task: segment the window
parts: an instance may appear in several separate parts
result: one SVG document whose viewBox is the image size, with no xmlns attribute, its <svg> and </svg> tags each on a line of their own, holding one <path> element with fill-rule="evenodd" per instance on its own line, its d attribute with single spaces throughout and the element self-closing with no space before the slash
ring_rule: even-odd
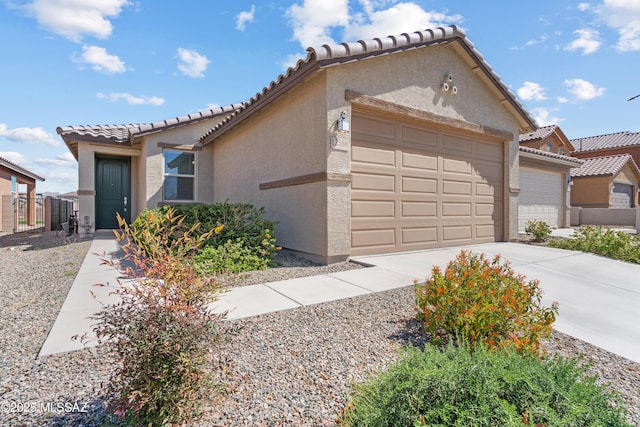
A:
<svg viewBox="0 0 640 427">
<path fill-rule="evenodd" d="M 552 146 L 551 144 L 547 144 L 546 149 L 547 152 L 551 152 L 552 150 Z"/>
<path fill-rule="evenodd" d="M 164 200 L 194 200 L 195 174 L 195 154 L 191 152 L 187 152 L 172 150 L 164 150 L 164 183 L 163 196 Z"/>
<path fill-rule="evenodd" d="M 14 194 L 18 192 L 17 182 L 17 178 L 15 176 L 11 176 L 11 190 Z"/>
</svg>

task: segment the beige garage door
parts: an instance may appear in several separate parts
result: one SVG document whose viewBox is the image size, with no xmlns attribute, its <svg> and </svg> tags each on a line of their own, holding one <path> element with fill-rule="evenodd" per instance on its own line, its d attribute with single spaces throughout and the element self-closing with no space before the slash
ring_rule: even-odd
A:
<svg viewBox="0 0 640 427">
<path fill-rule="evenodd" d="M 491 242 L 502 239 L 503 143 L 474 139 L 444 132 L 436 132 L 416 122 L 388 119 L 377 115 L 354 112 L 352 119 L 352 176 L 351 199 L 351 255 L 359 255 Z"/>
<path fill-rule="evenodd" d="M 519 198 L 519 206 L 518 229 L 519 233 L 524 233 L 527 222 L 536 220 L 545 221 L 551 228 L 558 228 L 561 224 L 560 217 L 563 211 L 562 207 L 563 201 L 562 193 L 563 187 L 563 173 L 520 167 L 520 184 L 521 192 Z"/>
</svg>

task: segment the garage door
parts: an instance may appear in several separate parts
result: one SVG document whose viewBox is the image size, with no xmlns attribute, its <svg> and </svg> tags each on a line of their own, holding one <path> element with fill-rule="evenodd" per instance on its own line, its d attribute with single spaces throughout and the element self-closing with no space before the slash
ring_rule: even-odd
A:
<svg viewBox="0 0 640 427">
<path fill-rule="evenodd" d="M 563 202 L 562 192 L 563 186 L 563 174 L 560 173 L 522 167 L 520 170 L 520 182 L 521 192 L 519 196 L 519 232 L 524 233 L 526 226 L 526 222 L 530 220 L 541 220 L 547 222 L 551 227 L 556 228 L 562 223 L 560 216 L 563 212 L 562 208 Z"/>
<path fill-rule="evenodd" d="M 429 248 L 491 242 L 502 239 L 503 143 L 476 140 L 452 134 L 434 131 L 419 123 L 389 119 L 380 116 L 353 112 L 352 129 L 351 254 L 357 255 L 414 250 Z"/>
<path fill-rule="evenodd" d="M 627 208 L 632 207 L 633 186 L 629 184 L 614 183 L 613 188 L 613 193 L 612 208 Z"/>
</svg>

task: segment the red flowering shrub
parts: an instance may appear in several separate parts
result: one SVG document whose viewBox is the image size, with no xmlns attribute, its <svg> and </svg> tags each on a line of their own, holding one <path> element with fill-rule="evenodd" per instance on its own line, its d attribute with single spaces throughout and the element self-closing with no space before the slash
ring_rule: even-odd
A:
<svg viewBox="0 0 640 427">
<path fill-rule="evenodd" d="M 416 284 L 415 288 L 418 316 L 424 323 L 426 329 L 438 342 L 438 336 L 443 335 L 463 337 L 471 343 L 483 342 L 491 349 L 513 345 L 518 352 L 525 353 L 539 352 L 541 339 L 550 336 L 558 310 L 557 302 L 547 308 L 541 306 L 542 293 L 537 280 L 526 282 L 524 277 L 513 272 L 508 262 L 501 262 L 501 257 L 497 256 L 491 261 L 486 258 L 484 254 L 477 255 L 463 250 L 448 265 L 444 273 L 437 266 L 432 269 L 432 277 L 423 284 Z"/>
</svg>

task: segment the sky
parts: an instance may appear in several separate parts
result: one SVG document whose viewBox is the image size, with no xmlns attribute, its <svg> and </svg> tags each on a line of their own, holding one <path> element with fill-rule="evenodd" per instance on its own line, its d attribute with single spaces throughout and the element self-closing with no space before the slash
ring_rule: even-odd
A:
<svg viewBox="0 0 640 427">
<path fill-rule="evenodd" d="M 393 35 L 446 25 L 457 25 L 541 126 L 557 123 L 569 139 L 625 131 L 640 131 L 640 99 L 627 100 L 640 93 L 640 0 L 597 0 L 586 2 L 559 0 L 518 1 L 438 0 L 265 0 L 205 0 L 185 2 L 150 0 L 0 0 L 0 156 L 46 178 L 37 184 L 38 192 L 67 192 L 77 190 L 77 163 L 56 131 L 57 126 L 146 123 L 248 100 L 307 54 L 306 47 Z"/>
</svg>

